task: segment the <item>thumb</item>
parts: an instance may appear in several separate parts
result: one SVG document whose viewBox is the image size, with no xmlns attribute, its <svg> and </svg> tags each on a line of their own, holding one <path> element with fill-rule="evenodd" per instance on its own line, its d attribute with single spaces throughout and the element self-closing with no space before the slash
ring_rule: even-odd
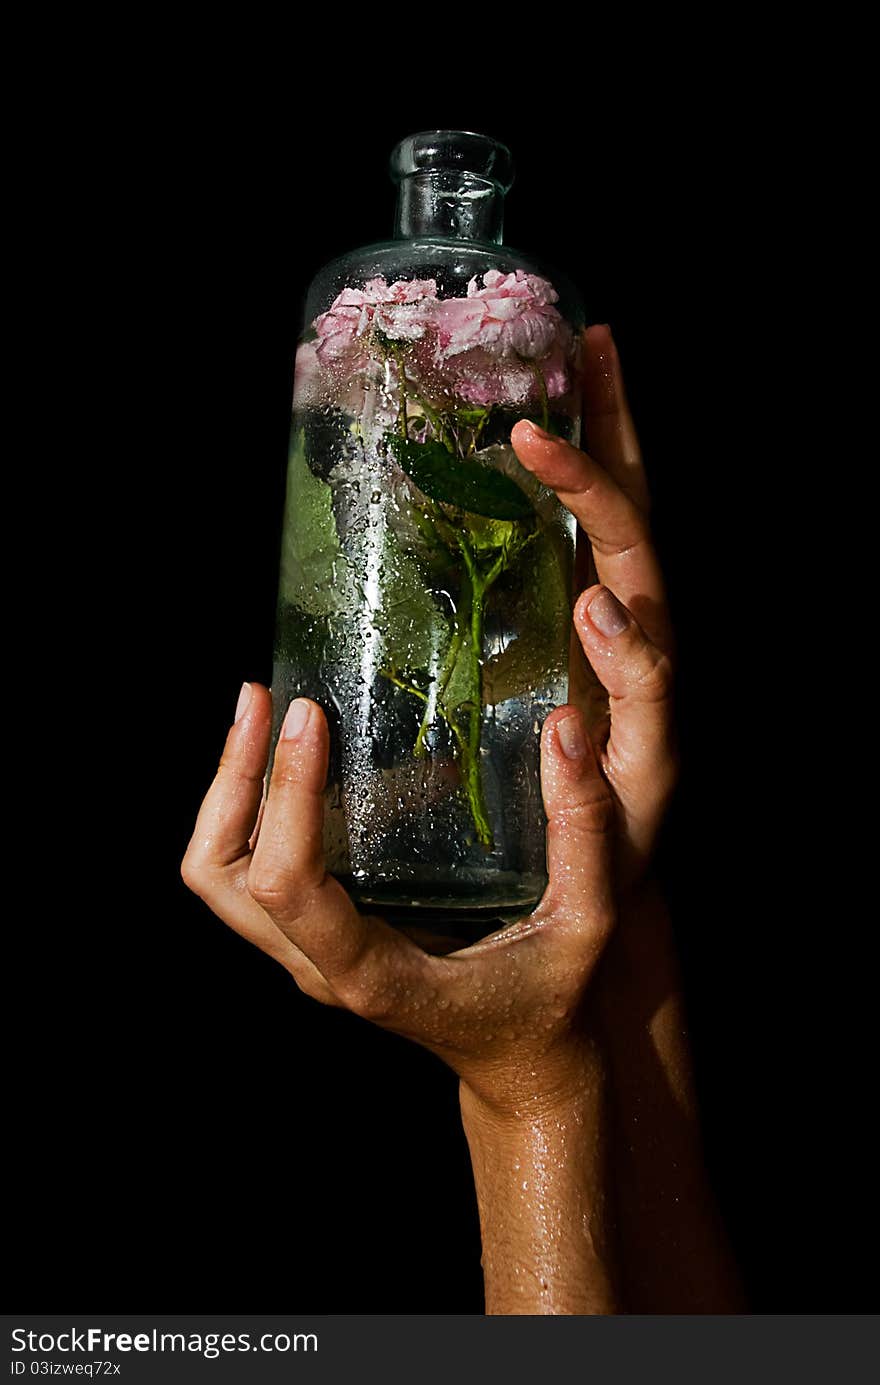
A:
<svg viewBox="0 0 880 1385">
<path fill-rule="evenodd" d="M 574 932 L 584 933 L 601 945 L 610 930 L 614 915 L 612 884 L 612 832 L 615 822 L 615 807 L 609 786 L 602 774 L 580 710 L 570 704 L 554 710 L 543 724 L 541 744 L 541 785 L 547 821 L 547 859 L 549 883 L 540 908 L 562 917 Z"/>
<path fill-rule="evenodd" d="M 574 612 L 574 624 L 586 657 L 609 696 L 610 727 L 602 761 L 623 809 L 629 849 L 643 861 L 649 854 L 677 779 L 677 758 L 672 710 L 672 669 L 669 654 L 655 647 L 630 611 L 604 586 L 593 586 L 579 596 Z"/>
</svg>

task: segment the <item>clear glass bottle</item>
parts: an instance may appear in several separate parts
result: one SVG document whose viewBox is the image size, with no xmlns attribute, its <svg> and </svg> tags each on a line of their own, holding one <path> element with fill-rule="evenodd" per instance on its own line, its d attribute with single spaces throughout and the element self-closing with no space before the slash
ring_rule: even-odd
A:
<svg viewBox="0 0 880 1385">
<path fill-rule="evenodd" d="M 327 864 L 360 905 L 430 927 L 467 918 L 478 935 L 482 921 L 514 917 L 534 907 L 546 887 L 545 824 L 539 777 L 539 728 L 548 711 L 567 700 L 575 525 L 554 495 L 521 467 L 510 443 L 510 428 L 523 417 L 578 443 L 581 298 L 561 272 L 502 244 L 504 198 L 513 180 L 512 156 L 502 143 L 471 131 L 428 131 L 404 138 L 392 152 L 391 174 L 399 189 L 393 239 L 355 250 L 323 267 L 309 287 L 296 360 L 290 454 L 283 533 L 273 687 L 276 737 L 290 699 L 305 694 L 325 708 L 332 734 L 325 821 Z"/>
</svg>

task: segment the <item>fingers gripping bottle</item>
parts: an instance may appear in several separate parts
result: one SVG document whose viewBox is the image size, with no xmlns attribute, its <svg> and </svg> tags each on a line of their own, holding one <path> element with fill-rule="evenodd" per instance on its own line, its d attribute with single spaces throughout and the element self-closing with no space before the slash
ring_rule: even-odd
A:
<svg viewBox="0 0 880 1385">
<path fill-rule="evenodd" d="M 332 743 L 325 806 L 326 863 L 361 906 L 429 926 L 451 919 L 509 918 L 535 907 L 546 885 L 545 824 L 539 773 L 540 727 L 548 711 L 567 700 L 575 524 L 554 495 L 519 464 L 510 442 L 511 427 L 524 417 L 577 444 L 580 430 L 579 359 L 584 310 L 577 291 L 559 271 L 502 244 L 504 199 L 513 181 L 512 155 L 494 138 L 465 131 L 430 131 L 408 136 L 395 147 L 389 168 L 399 191 L 392 238 L 354 250 L 322 268 L 308 289 L 297 355 L 279 586 L 273 686 L 275 739 L 289 701 L 300 694 L 317 700 L 327 715 Z"/>
</svg>

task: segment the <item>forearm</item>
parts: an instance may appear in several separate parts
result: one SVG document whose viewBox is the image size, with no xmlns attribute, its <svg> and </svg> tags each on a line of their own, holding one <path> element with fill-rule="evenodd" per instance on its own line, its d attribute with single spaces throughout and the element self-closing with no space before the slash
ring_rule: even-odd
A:
<svg viewBox="0 0 880 1385">
<path fill-rule="evenodd" d="M 613 1236 L 613 1203 L 609 1196 L 606 1075 L 603 1056 L 594 1044 L 587 1051 L 565 1097 L 555 1099 L 551 1107 L 524 1104 L 518 1115 L 499 1115 L 465 1084 L 461 1083 L 461 1109 L 473 1165 L 482 1236 L 486 1310 L 489 1315 L 606 1314 L 617 1312 Z"/>
<path fill-rule="evenodd" d="M 618 1208 L 622 1283 L 627 1311 L 654 1313 L 725 1313 L 746 1311 L 741 1288 L 707 1175 L 701 1143 L 681 983 L 668 912 L 657 885 L 647 884 L 625 910 L 596 980 L 602 1036 L 609 1063 L 614 1175 Z"/>
</svg>

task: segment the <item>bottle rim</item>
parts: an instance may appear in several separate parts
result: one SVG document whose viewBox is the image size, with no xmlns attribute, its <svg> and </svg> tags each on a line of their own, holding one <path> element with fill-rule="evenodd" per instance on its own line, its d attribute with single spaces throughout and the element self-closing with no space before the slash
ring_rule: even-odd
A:
<svg viewBox="0 0 880 1385">
<path fill-rule="evenodd" d="M 389 170 L 392 181 L 397 185 L 406 178 L 420 173 L 441 170 L 463 172 L 492 181 L 505 195 L 513 184 L 515 173 L 512 154 L 507 146 L 492 136 L 480 132 L 461 130 L 428 130 L 405 136 L 394 148 L 389 159 Z"/>
</svg>

